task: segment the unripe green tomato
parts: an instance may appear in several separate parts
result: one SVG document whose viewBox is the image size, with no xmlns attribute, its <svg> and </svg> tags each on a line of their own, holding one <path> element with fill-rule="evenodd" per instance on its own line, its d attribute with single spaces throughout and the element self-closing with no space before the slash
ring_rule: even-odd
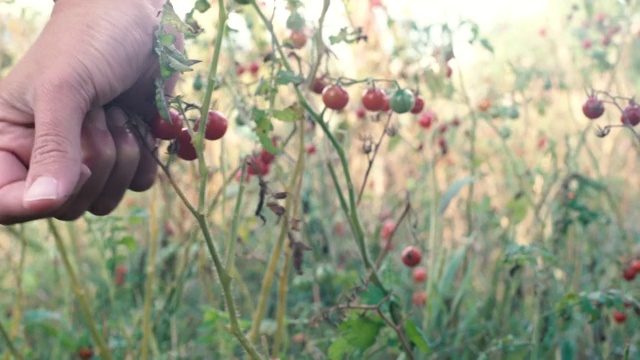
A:
<svg viewBox="0 0 640 360">
<path fill-rule="evenodd" d="M 303 16 L 297 12 L 294 12 L 290 14 L 290 15 L 287 19 L 286 23 L 286 27 L 291 30 L 294 31 L 298 31 L 303 29 L 305 25 L 305 20 Z"/>
<path fill-rule="evenodd" d="M 415 103 L 415 97 L 412 91 L 407 89 L 399 89 L 393 93 L 389 99 L 389 103 L 392 111 L 399 114 L 406 113 L 410 111 L 414 107 Z"/>
<path fill-rule="evenodd" d="M 195 77 L 192 85 L 194 90 L 197 91 L 203 90 L 204 84 L 200 75 L 196 75 L 196 77 Z"/>
</svg>

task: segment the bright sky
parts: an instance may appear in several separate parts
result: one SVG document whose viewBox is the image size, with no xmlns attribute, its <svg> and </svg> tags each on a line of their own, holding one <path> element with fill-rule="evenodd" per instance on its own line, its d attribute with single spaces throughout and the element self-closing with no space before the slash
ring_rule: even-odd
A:
<svg viewBox="0 0 640 360">
<path fill-rule="evenodd" d="M 504 0 L 449 0 L 445 1 L 437 0 L 387 0 L 386 2 L 393 5 L 388 7 L 394 17 L 400 17 L 406 14 L 412 14 L 414 19 L 429 22 L 442 21 L 443 17 L 450 16 L 454 18 L 458 16 L 474 20 L 482 26 L 486 26 L 496 21 L 501 21 L 505 19 L 514 20 L 530 17 L 537 17 L 544 14 L 550 1 L 548 0 L 522 1 Z M 47 13 L 53 5 L 53 1 L 47 0 L 14 0 L 14 6 L 38 8 Z M 186 13 L 193 4 L 195 0 L 173 0 L 174 6 L 179 13 Z M 322 1 L 316 0 L 305 0 L 305 6 L 311 14 L 318 14 Z M 0 14 L 10 7 L 0 2 Z M 335 5 L 342 2 L 334 0 Z"/>
</svg>

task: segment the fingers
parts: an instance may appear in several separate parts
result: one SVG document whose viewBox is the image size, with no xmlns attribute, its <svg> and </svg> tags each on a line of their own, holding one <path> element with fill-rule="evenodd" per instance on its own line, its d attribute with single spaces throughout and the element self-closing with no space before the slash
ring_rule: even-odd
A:
<svg viewBox="0 0 640 360">
<path fill-rule="evenodd" d="M 82 145 L 82 162 L 89 168 L 91 175 L 83 186 L 56 214 L 56 218 L 63 220 L 74 220 L 80 217 L 94 202 L 99 196 L 103 188 L 110 178 L 111 173 L 116 161 L 117 154 L 114 141 L 108 129 L 105 112 L 103 109 L 90 110 L 82 127 L 81 139 Z"/>
<path fill-rule="evenodd" d="M 116 156 L 115 163 L 109 177 L 100 194 L 89 210 L 95 215 L 106 215 L 113 211 L 123 198 L 136 173 L 140 157 L 140 147 L 136 136 L 127 125 L 128 120 L 126 114 L 120 109 L 116 107 L 111 107 L 106 113 L 107 125 L 111 134 L 116 151 Z"/>
<path fill-rule="evenodd" d="M 140 160 L 134 177 L 129 188 L 133 191 L 140 192 L 148 190 L 153 184 L 156 178 L 158 165 L 157 162 L 157 156 L 156 139 L 147 131 L 145 131 L 144 139 L 139 142 L 140 146 Z"/>
</svg>

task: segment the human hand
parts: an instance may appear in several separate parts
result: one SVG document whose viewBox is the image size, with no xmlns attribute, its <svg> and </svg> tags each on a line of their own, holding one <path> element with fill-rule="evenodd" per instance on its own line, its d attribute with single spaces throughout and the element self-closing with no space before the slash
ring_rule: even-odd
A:
<svg viewBox="0 0 640 360">
<path fill-rule="evenodd" d="M 69 220 L 78 219 L 86 210 L 98 215 L 105 215 L 115 209 L 127 190 L 144 191 L 153 185 L 157 168 L 153 153 L 154 138 L 142 139 L 130 125 L 133 115 L 147 121 L 156 115 L 154 82 L 159 70 L 157 58 L 153 52 L 154 32 L 160 21 L 161 0 L 60 0 L 55 5 L 50 20 L 35 43 L 0 84 L 0 224 L 10 224 L 48 217 Z M 170 92 L 175 82 L 168 82 L 165 91 Z"/>
</svg>

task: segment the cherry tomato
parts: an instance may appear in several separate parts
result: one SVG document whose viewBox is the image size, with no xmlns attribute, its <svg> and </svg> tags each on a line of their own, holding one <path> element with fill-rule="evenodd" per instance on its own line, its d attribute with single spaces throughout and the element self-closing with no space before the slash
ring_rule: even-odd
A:
<svg viewBox="0 0 640 360">
<path fill-rule="evenodd" d="M 187 128 L 183 128 L 181 132 L 177 139 L 177 156 L 182 159 L 188 161 L 192 161 L 197 159 L 198 155 L 196 150 L 192 142 L 191 136 Z"/>
<path fill-rule="evenodd" d="M 437 117 L 436 113 L 432 110 L 429 110 L 420 115 L 420 116 L 418 120 L 419 125 L 423 128 L 428 130 L 437 119 Z"/>
<path fill-rule="evenodd" d="M 385 96 L 383 106 L 381 109 L 382 112 L 389 112 L 391 109 L 389 96 L 385 93 Z"/>
<path fill-rule="evenodd" d="M 313 92 L 321 95 L 326 86 L 326 84 L 324 81 L 324 76 L 320 77 L 315 78 L 312 86 L 312 90 Z"/>
<path fill-rule="evenodd" d="M 303 16 L 298 12 L 292 12 L 289 16 L 286 21 L 286 27 L 291 30 L 296 31 L 301 30 L 304 28 L 305 24 L 305 20 Z"/>
<path fill-rule="evenodd" d="M 407 89 L 398 89 L 393 93 L 389 99 L 390 106 L 393 111 L 399 114 L 406 113 L 410 111 L 414 107 L 415 103 L 415 97 L 412 91 Z"/>
<path fill-rule="evenodd" d="M 614 311 L 613 316 L 614 319 L 616 323 L 623 323 L 626 321 L 627 317 L 626 313 L 619 311 Z"/>
<path fill-rule="evenodd" d="M 314 144 L 308 144 L 306 147 L 306 153 L 310 155 L 315 154 L 316 152 L 316 148 Z"/>
<path fill-rule="evenodd" d="M 413 246 L 407 246 L 403 251 L 401 257 L 404 264 L 409 267 L 413 267 L 417 266 L 420 262 L 422 257 L 421 251 L 417 248 Z"/>
<path fill-rule="evenodd" d="M 211 109 L 208 113 L 208 120 L 206 125 L 205 134 L 205 138 L 208 140 L 217 140 L 221 138 L 225 135 L 228 126 L 228 122 L 225 116 L 221 112 L 217 111 L 211 111 Z"/>
<path fill-rule="evenodd" d="M 307 36 L 303 30 L 295 30 L 290 33 L 289 38 L 289 39 L 293 45 L 293 47 L 297 49 L 302 49 L 300 48 L 304 47 L 307 42 Z"/>
<path fill-rule="evenodd" d="M 412 296 L 412 301 L 413 305 L 417 306 L 421 306 L 426 304 L 427 300 L 427 296 L 426 292 L 422 291 L 417 291 L 419 292 L 415 292 Z"/>
<path fill-rule="evenodd" d="M 491 106 L 492 105 L 491 100 L 487 99 L 483 99 L 478 105 L 478 107 L 479 111 L 484 112 L 488 111 L 488 110 Z"/>
<path fill-rule="evenodd" d="M 151 132 L 154 137 L 159 139 L 166 140 L 171 140 L 175 139 L 179 136 L 181 131 L 183 127 L 183 122 L 182 118 L 180 114 L 177 110 L 173 109 L 169 109 L 169 113 L 171 121 L 171 123 L 163 118 L 158 113 L 155 117 L 151 125 Z"/>
<path fill-rule="evenodd" d="M 326 107 L 335 110 L 341 110 L 345 108 L 349 101 L 349 95 L 347 91 L 343 87 L 339 85 L 332 85 L 324 89 L 322 93 L 322 98 L 324 103 Z"/>
<path fill-rule="evenodd" d="M 250 73 L 254 76 L 256 76 L 258 73 L 260 69 L 260 64 L 256 61 L 254 61 L 250 63 L 249 68 L 248 68 Z"/>
<path fill-rule="evenodd" d="M 396 222 L 391 219 L 387 219 L 383 224 L 381 231 L 381 238 L 388 241 L 391 235 L 395 230 L 396 224 L 394 223 Z"/>
<path fill-rule="evenodd" d="M 623 113 L 621 117 L 621 121 L 624 125 L 627 121 L 631 126 L 637 126 L 640 122 L 640 107 L 636 104 L 629 104 L 623 111 Z"/>
<path fill-rule="evenodd" d="M 413 108 L 411 109 L 411 113 L 415 114 L 419 114 L 424 108 L 425 103 L 423 98 L 421 96 L 417 95 L 416 94 Z"/>
<path fill-rule="evenodd" d="M 362 99 L 362 104 L 365 109 L 373 112 L 382 110 L 385 104 L 385 95 L 383 91 L 379 89 L 375 88 L 371 88 L 366 90 L 363 94 Z"/>
<path fill-rule="evenodd" d="M 632 281 L 635 279 L 636 275 L 636 273 L 633 268 L 629 267 L 623 270 L 623 278 L 627 281 Z"/>
<path fill-rule="evenodd" d="M 413 278 L 416 283 L 421 283 L 425 281 L 427 276 L 427 272 L 426 268 L 422 267 L 418 267 L 413 270 L 412 276 L 413 274 Z"/>
</svg>

